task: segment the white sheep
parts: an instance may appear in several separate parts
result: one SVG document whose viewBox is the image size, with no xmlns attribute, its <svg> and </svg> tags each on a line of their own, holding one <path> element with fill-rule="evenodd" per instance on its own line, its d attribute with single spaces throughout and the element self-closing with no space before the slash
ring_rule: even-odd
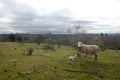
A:
<svg viewBox="0 0 120 80">
<path fill-rule="evenodd" d="M 97 54 L 99 47 L 96 45 L 88 45 L 81 43 L 83 42 L 78 42 L 77 44 L 79 53 L 84 53 L 86 58 L 87 58 L 87 55 L 94 55 L 95 57 L 95 62 L 97 59 Z"/>
</svg>

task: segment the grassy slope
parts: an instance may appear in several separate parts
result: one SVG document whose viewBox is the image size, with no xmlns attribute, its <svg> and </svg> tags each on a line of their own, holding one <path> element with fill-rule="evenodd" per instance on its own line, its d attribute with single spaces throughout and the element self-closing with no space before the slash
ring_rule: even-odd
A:
<svg viewBox="0 0 120 80">
<path fill-rule="evenodd" d="M 82 60 L 79 58 L 78 57 L 76 61 L 69 61 L 68 58 L 70 55 L 74 55 L 75 51 L 70 47 L 66 46 L 59 47 L 61 48 L 56 47 L 55 50 L 56 51 L 46 51 L 41 49 L 41 46 L 37 46 L 36 48 L 35 44 L 25 44 L 23 45 L 15 43 L 0 43 L 0 80 L 102 80 L 120 80 L 120 51 L 116 52 L 117 51 L 108 50 L 104 52 L 99 52 L 98 61 L 96 62 L 93 61 L 93 57 L 91 55 L 89 58 L 89 62 L 87 62 L 84 60 Z M 31 56 L 27 56 L 23 54 L 26 54 L 25 49 L 30 47 L 33 47 L 34 49 L 33 55 Z M 19 74 L 19 72 L 26 72 L 29 71 L 32 73 L 28 74 Z M 12 60 L 16 60 L 16 62 L 14 65 L 10 62 Z M 16 51 L 15 49 L 16 47 Z"/>
</svg>

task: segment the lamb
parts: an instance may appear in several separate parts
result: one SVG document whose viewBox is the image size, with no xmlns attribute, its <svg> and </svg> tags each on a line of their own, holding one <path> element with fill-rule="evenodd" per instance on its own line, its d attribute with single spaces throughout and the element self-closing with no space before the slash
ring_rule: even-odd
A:
<svg viewBox="0 0 120 80">
<path fill-rule="evenodd" d="M 77 55 L 73 55 L 75 56 L 71 56 L 70 55 L 69 60 L 74 60 L 72 61 L 76 60 Z"/>
<path fill-rule="evenodd" d="M 84 53 L 86 58 L 87 58 L 87 55 L 94 55 L 95 57 L 95 61 L 97 61 L 97 53 L 99 49 L 99 46 L 95 45 L 88 45 L 81 43 L 83 42 L 78 42 L 77 45 L 79 53 Z"/>
</svg>

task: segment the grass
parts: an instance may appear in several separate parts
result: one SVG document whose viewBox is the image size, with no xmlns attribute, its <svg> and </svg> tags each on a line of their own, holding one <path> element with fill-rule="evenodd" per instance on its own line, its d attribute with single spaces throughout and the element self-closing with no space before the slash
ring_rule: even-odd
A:
<svg viewBox="0 0 120 80">
<path fill-rule="evenodd" d="M 75 50 L 73 49 L 69 46 L 63 46 L 59 47 L 55 46 L 55 50 L 44 50 L 42 49 L 42 45 L 38 46 L 32 43 L 26 43 L 22 45 L 23 44 L 15 43 L 0 43 L 0 80 L 120 80 L 120 51 L 111 50 L 107 50 L 103 52 L 99 50 L 98 61 L 96 62 L 95 63 L 93 58 L 95 57 L 91 56 L 89 58 L 89 62 L 87 62 L 79 57 L 78 57 L 76 61 L 70 61 L 69 62 L 68 57 L 75 54 Z M 31 56 L 25 55 L 27 54 L 27 50 L 32 47 L 34 50 Z M 19 74 L 21 73 L 25 73 L 29 71 L 31 73 L 27 74 Z M 13 60 L 15 60 L 16 61 L 12 63 Z"/>
</svg>

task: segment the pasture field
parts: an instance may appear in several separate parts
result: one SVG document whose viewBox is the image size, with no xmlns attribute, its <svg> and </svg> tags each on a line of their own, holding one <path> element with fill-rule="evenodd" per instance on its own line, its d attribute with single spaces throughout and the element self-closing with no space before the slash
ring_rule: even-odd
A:
<svg viewBox="0 0 120 80">
<path fill-rule="evenodd" d="M 62 47 L 55 46 L 55 50 L 43 50 L 42 47 L 44 44 L 37 46 L 33 43 L 27 43 L 23 44 L 17 43 L 0 43 L 0 80 L 120 80 L 120 51 L 113 50 L 99 51 L 98 54 L 98 61 L 96 62 L 92 61 L 94 60 L 94 57 L 93 56 L 89 56 L 89 60 L 88 62 L 85 60 L 78 57 L 77 60 L 73 61 L 68 60 L 68 57 L 74 55 L 75 55 L 75 51 L 72 47 L 68 46 L 60 46 Z M 34 50 L 32 55 L 26 55 L 27 53 L 26 49 L 31 48 L 31 46 Z"/>
</svg>

